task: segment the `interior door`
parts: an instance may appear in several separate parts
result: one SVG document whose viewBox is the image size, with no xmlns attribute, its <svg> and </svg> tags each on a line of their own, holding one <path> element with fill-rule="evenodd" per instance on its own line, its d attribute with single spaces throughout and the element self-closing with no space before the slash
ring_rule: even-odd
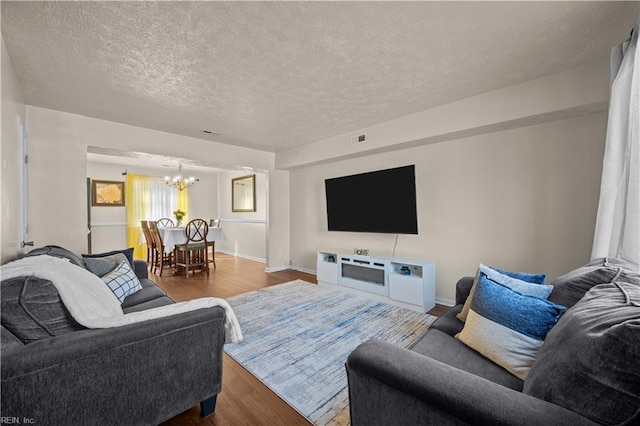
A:
<svg viewBox="0 0 640 426">
<path fill-rule="evenodd" d="M 23 254 L 29 252 L 29 247 L 33 247 L 34 243 L 29 239 L 28 212 L 28 164 L 29 160 L 28 155 L 28 134 L 24 123 L 20 117 L 18 117 L 18 183 L 18 253 Z"/>
</svg>

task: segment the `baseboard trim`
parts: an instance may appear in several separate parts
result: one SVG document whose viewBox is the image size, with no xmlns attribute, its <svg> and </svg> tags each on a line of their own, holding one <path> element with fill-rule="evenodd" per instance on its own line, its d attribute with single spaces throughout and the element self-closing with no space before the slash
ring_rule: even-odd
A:
<svg viewBox="0 0 640 426">
<path fill-rule="evenodd" d="M 316 271 L 317 270 L 308 268 L 302 267 L 293 267 L 291 268 L 301 272 L 307 273 L 312 275 L 316 275 Z"/>
<path fill-rule="evenodd" d="M 216 252 L 219 252 L 238 257 L 262 263 L 266 263 L 266 259 L 256 257 L 228 251 L 222 250 L 216 250 Z"/>
<path fill-rule="evenodd" d="M 451 307 L 455 306 L 455 301 L 447 299 L 439 298 L 437 296 L 435 300 L 437 304 L 446 306 Z"/>
<path fill-rule="evenodd" d="M 316 275 L 316 270 L 311 269 L 302 267 L 290 266 L 288 266 L 284 265 L 286 266 L 272 267 L 267 267 L 265 268 L 265 272 L 270 273 L 274 272 L 278 272 L 286 270 L 293 270 L 302 272 L 307 273 L 312 275 Z"/>
<path fill-rule="evenodd" d="M 278 267 L 266 267 L 264 272 L 271 273 L 284 271 L 290 269 L 289 267 L 285 266 L 282 266 Z"/>
</svg>

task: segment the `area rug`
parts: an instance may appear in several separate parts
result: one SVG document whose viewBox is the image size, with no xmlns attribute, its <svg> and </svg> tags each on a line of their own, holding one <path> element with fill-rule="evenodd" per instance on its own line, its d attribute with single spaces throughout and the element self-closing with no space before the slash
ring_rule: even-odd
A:
<svg viewBox="0 0 640 426">
<path fill-rule="evenodd" d="M 380 339 L 399 346 L 408 347 L 424 334 L 436 317 L 393 306 L 389 304 L 326 288 L 300 280 L 297 280 L 244 294 L 227 299 L 233 308 L 242 328 L 244 339 L 241 343 L 225 345 L 225 351 L 314 425 L 345 425 L 349 423 L 347 378 L 344 364 L 349 354 L 360 344 L 372 338 Z"/>
</svg>

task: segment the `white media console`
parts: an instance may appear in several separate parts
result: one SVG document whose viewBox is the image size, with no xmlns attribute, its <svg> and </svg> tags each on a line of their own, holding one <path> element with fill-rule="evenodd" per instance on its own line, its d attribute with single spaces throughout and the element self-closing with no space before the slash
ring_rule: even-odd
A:
<svg viewBox="0 0 640 426">
<path fill-rule="evenodd" d="M 342 253 L 334 250 L 318 250 L 317 255 L 317 268 L 316 272 L 318 284 L 325 287 L 335 288 L 355 293 L 388 303 L 421 312 L 427 312 L 435 306 L 435 262 L 415 260 L 386 256 L 366 256 Z"/>
</svg>

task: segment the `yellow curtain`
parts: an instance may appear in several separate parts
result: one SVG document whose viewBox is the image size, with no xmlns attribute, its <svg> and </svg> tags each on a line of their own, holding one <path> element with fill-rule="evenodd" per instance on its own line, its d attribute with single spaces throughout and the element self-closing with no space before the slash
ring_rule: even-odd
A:
<svg viewBox="0 0 640 426">
<path fill-rule="evenodd" d="M 134 247 L 134 259 L 146 259 L 147 253 L 147 247 L 143 235 L 141 224 L 141 220 L 148 220 L 149 180 L 148 176 L 127 173 L 125 194 L 127 223 L 127 247 Z"/>
<path fill-rule="evenodd" d="M 189 189 L 187 188 L 181 191 L 178 191 L 177 202 L 179 211 L 180 210 L 186 212 L 185 219 L 184 217 L 183 224 L 185 224 L 188 222 L 189 212 Z"/>
</svg>

